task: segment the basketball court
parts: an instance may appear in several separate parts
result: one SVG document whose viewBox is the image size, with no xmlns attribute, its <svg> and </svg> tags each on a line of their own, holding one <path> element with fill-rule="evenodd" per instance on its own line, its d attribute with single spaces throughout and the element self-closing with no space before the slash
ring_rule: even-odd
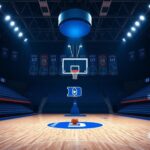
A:
<svg viewBox="0 0 150 150">
<path fill-rule="evenodd" d="M 80 118 L 80 121 L 87 122 L 96 122 L 104 124 L 102 127 L 90 129 L 60 129 L 46 126 L 50 123 L 55 122 L 70 121 L 70 117 L 65 117 L 62 115 L 58 115 L 52 114 L 54 115 L 37 115 L 28 117 L 9 120 L 0 122 L 1 129 L 0 134 L 1 135 L 0 140 L 0 149 L 12 149 L 12 147 L 16 149 L 38 149 L 36 150 L 45 149 L 63 149 L 61 150 L 79 149 L 83 150 L 85 149 L 92 150 L 96 149 L 101 150 L 107 149 L 106 150 L 112 149 L 119 150 L 121 149 L 126 150 L 131 150 L 135 149 L 136 150 L 141 149 L 148 150 L 150 146 L 150 129 L 149 131 L 150 122 L 148 121 L 137 119 L 125 117 L 114 115 L 89 115 L 85 118 Z"/>
<path fill-rule="evenodd" d="M 58 0 L 0 0 L 0 150 L 150 150 L 150 46 L 150 2 L 146 0 L 65 0 L 67 1 Z"/>
</svg>

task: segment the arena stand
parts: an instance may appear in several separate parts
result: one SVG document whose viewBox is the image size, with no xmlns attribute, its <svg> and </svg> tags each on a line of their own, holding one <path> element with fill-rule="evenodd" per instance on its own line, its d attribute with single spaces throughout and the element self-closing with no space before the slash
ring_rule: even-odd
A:
<svg viewBox="0 0 150 150">
<path fill-rule="evenodd" d="M 140 90 L 139 90 L 133 94 L 129 96 L 122 100 L 124 101 L 121 102 L 122 106 L 122 109 L 119 110 L 119 113 L 124 114 L 139 115 L 146 116 L 150 116 L 150 85 L 145 87 Z"/>
<path fill-rule="evenodd" d="M 31 108 L 31 102 L 26 98 L 22 96 L 16 92 L 14 91 L 2 84 L 0 84 L 0 117 L 19 115 L 26 114 L 32 114 L 33 112 Z"/>
</svg>

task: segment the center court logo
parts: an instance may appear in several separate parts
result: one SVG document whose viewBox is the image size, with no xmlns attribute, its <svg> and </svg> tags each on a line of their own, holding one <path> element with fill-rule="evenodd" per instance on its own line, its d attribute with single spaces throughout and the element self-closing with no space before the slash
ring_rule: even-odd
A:
<svg viewBox="0 0 150 150">
<path fill-rule="evenodd" d="M 102 125 L 104 124 L 93 122 L 78 122 L 78 124 L 74 125 L 70 122 L 54 122 L 56 123 L 52 123 L 48 124 L 49 127 L 54 128 L 69 129 L 85 129 L 96 128 L 104 126 Z"/>
<path fill-rule="evenodd" d="M 86 124 L 84 123 L 78 123 L 75 125 L 74 125 L 71 123 L 69 123 L 68 128 L 82 128 L 86 127 Z"/>
</svg>

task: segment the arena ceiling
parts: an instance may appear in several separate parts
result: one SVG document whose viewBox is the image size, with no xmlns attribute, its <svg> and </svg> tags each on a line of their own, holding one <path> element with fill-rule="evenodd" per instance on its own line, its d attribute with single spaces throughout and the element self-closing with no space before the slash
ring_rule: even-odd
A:
<svg viewBox="0 0 150 150">
<path fill-rule="evenodd" d="M 59 33 L 58 26 L 58 16 L 60 12 L 66 9 L 73 8 L 81 8 L 90 12 L 93 18 L 93 23 L 91 33 L 84 39 L 88 42 L 116 42 L 121 41 L 122 37 L 131 23 L 136 20 L 140 12 L 143 12 L 148 3 L 148 0 L 0 0 L 1 3 L 5 12 L 11 14 L 15 21 L 21 26 L 31 42 L 62 42 L 66 39 Z"/>
</svg>

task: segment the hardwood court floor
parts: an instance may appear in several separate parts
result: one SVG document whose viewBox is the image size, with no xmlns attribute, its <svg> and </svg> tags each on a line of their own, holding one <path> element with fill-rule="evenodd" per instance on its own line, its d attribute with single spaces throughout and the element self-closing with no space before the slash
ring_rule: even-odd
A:
<svg viewBox="0 0 150 150">
<path fill-rule="evenodd" d="M 82 121 L 87 121 L 98 122 L 104 124 L 104 126 L 99 128 L 92 129 L 72 130 L 67 129 L 67 130 L 63 129 L 51 128 L 47 126 L 48 123 L 62 121 L 70 121 L 72 117 L 65 117 L 62 115 L 56 115 L 38 115 L 21 118 L 2 121 L 0 121 L 0 150 L 150 150 L 150 121 L 148 121 L 119 116 L 111 115 L 88 115 L 85 117 L 80 117 L 79 120 Z"/>
</svg>

